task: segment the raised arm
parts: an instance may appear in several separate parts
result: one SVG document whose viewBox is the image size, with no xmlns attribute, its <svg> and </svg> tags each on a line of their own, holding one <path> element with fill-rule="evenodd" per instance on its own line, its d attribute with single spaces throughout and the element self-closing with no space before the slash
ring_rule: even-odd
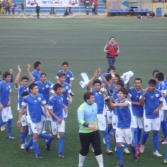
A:
<svg viewBox="0 0 167 167">
<path fill-rule="evenodd" d="M 34 82 L 35 80 L 35 79 L 32 74 L 31 69 L 31 65 L 29 64 L 27 64 L 27 72 L 30 78 L 31 82 Z"/>
<path fill-rule="evenodd" d="M 19 85 L 19 83 L 21 72 L 22 70 L 20 65 L 18 65 L 17 68 L 18 72 L 17 73 L 14 84 L 15 84 L 15 89 L 18 89 Z"/>
</svg>

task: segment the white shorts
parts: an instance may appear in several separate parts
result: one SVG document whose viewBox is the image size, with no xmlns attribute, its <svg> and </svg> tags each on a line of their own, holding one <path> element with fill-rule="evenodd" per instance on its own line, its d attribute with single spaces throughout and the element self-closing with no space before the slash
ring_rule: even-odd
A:
<svg viewBox="0 0 167 167">
<path fill-rule="evenodd" d="M 117 127 L 118 122 L 118 118 L 116 114 L 115 115 L 113 111 L 112 113 L 112 125 L 113 129 L 116 129 Z"/>
<path fill-rule="evenodd" d="M 102 114 L 97 114 L 98 126 L 100 131 L 105 131 L 107 127 L 106 117 Z"/>
<path fill-rule="evenodd" d="M 20 120 L 21 126 L 23 127 L 28 125 L 27 121 L 27 117 L 24 113 L 24 116 L 23 114 Z"/>
<path fill-rule="evenodd" d="M 116 139 L 116 143 L 127 143 L 129 146 L 132 142 L 132 132 L 130 128 L 124 129 L 117 128 L 116 131 L 116 136 L 115 134 Z"/>
<path fill-rule="evenodd" d="M 144 122 L 143 117 L 139 117 L 133 116 L 131 123 L 131 128 L 138 128 L 143 129 L 144 127 Z"/>
<path fill-rule="evenodd" d="M 35 123 L 31 121 L 30 122 L 30 128 L 33 134 L 38 134 L 38 135 L 42 133 L 43 129 L 43 121 L 42 121 Z"/>
<path fill-rule="evenodd" d="M 65 131 L 65 121 L 64 120 L 60 123 L 62 124 L 59 124 L 55 121 L 52 120 L 51 123 L 51 130 L 53 135 L 55 135 L 60 132 L 61 134 L 61 132 L 64 133 Z"/>
<path fill-rule="evenodd" d="M 11 107 L 10 106 L 8 107 L 3 108 L 3 110 L 1 112 L 1 117 L 3 122 L 6 123 L 8 120 L 13 119 L 13 116 Z"/>
<path fill-rule="evenodd" d="M 161 118 L 150 119 L 144 118 L 144 130 L 145 132 L 149 132 L 153 130 L 154 131 L 159 131 L 160 129 L 160 124 L 161 126 L 160 119 Z"/>
<path fill-rule="evenodd" d="M 106 112 L 107 120 L 107 124 L 112 124 L 112 112 L 114 111 L 107 110 Z"/>
</svg>

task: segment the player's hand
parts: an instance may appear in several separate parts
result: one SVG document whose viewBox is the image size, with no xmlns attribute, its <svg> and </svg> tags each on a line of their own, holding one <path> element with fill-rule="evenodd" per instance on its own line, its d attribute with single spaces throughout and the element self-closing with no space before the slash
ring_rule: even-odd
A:
<svg viewBox="0 0 167 167">
<path fill-rule="evenodd" d="M 113 108 L 117 107 L 116 106 L 116 103 L 113 103 L 112 101 L 111 106 Z"/>
<path fill-rule="evenodd" d="M 68 107 L 66 105 L 64 108 L 64 112 L 67 113 L 68 111 Z"/>
<path fill-rule="evenodd" d="M 56 119 L 56 120 L 58 124 L 61 124 L 62 122 L 63 121 L 59 118 Z"/>
<path fill-rule="evenodd" d="M 87 127 L 93 131 L 96 131 L 97 129 L 95 125 L 91 125 L 91 124 Z"/>
<path fill-rule="evenodd" d="M 0 111 L 4 110 L 3 109 L 3 105 L 1 103 L 0 105 Z"/>
<path fill-rule="evenodd" d="M 27 71 L 30 71 L 31 69 L 31 65 L 29 64 L 27 64 Z"/>
<path fill-rule="evenodd" d="M 155 109 L 153 113 L 156 114 L 158 114 L 160 110 L 158 107 L 157 109 Z"/>
<path fill-rule="evenodd" d="M 145 96 L 148 90 L 148 88 L 146 88 L 145 87 L 143 96 Z"/>
<path fill-rule="evenodd" d="M 21 68 L 21 65 L 19 65 L 18 64 L 17 69 L 20 74 L 22 70 Z"/>
<path fill-rule="evenodd" d="M 20 128 L 21 127 L 21 123 L 19 119 L 17 122 L 17 127 Z"/>
</svg>

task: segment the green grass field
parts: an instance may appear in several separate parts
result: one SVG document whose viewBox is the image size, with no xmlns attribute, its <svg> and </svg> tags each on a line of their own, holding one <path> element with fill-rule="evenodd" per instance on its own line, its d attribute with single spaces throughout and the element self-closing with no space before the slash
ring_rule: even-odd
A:
<svg viewBox="0 0 167 167">
<path fill-rule="evenodd" d="M 16 108 L 16 100 L 17 98 L 15 90 L 12 94 L 12 105 L 15 117 L 14 130 L 14 135 L 18 138 L 14 141 L 10 141 L 6 139 L 6 133 L 0 133 L 0 167 L 77 167 L 78 159 L 78 153 L 80 148 L 78 134 L 78 127 L 76 113 L 77 108 L 81 103 L 84 90 L 81 90 L 78 83 L 80 79 L 80 72 L 87 72 L 91 75 L 97 67 L 101 67 L 105 69 L 107 65 L 103 51 L 103 48 L 106 41 L 112 34 L 116 36 L 120 44 L 121 53 L 116 62 L 118 72 L 121 73 L 129 70 L 133 70 L 136 77 L 139 76 L 143 78 L 145 86 L 151 76 L 152 69 L 157 68 L 166 73 L 167 71 L 166 65 L 167 61 L 167 19 L 145 19 L 141 20 L 125 18 L 81 19 L 77 18 L 73 19 L 43 19 L 39 20 L 33 19 L 0 19 L 0 70 L 4 71 L 12 67 L 16 71 L 17 64 L 21 64 L 25 74 L 25 68 L 27 63 L 33 64 L 34 61 L 39 60 L 42 62 L 42 71 L 46 72 L 50 80 L 54 81 L 55 73 L 62 61 L 69 61 L 71 67 L 75 74 L 75 78 L 73 90 L 76 94 L 70 107 L 70 114 L 67 121 L 65 141 L 65 160 L 59 160 L 57 154 L 57 149 L 56 140 L 52 144 L 51 152 L 46 152 L 43 146 L 44 141 L 41 141 L 41 153 L 45 158 L 41 160 L 36 160 L 32 151 L 28 154 L 19 149 L 19 131 L 16 127 L 16 117 L 17 113 Z M 150 140 L 147 146 L 145 153 L 136 161 L 133 160 L 132 156 L 125 156 L 126 167 L 163 167 L 163 158 L 157 158 L 152 155 L 152 140 Z M 104 155 L 104 159 L 105 167 L 113 167 L 116 162 L 116 157 L 114 153 L 112 156 Z M 85 167 L 96 167 L 97 165 L 92 153 L 91 152 L 86 160 Z M 164 154 L 164 149 L 161 145 L 160 151 Z"/>
</svg>

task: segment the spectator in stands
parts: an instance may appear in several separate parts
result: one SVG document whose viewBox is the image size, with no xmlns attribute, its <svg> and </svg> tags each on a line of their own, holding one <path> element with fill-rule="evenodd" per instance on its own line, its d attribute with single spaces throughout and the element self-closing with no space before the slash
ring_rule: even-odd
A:
<svg viewBox="0 0 167 167">
<path fill-rule="evenodd" d="M 36 10 L 36 14 L 38 20 L 40 17 L 40 7 L 37 2 L 36 9 L 35 7 Z"/>
<path fill-rule="evenodd" d="M 20 5 L 21 10 L 21 14 L 22 12 L 24 15 L 24 10 L 25 8 L 24 3 L 23 1 Z"/>
<path fill-rule="evenodd" d="M 13 1 L 11 4 L 11 9 L 12 15 L 15 15 L 15 11 L 16 5 Z"/>
<path fill-rule="evenodd" d="M 120 52 L 119 47 L 119 45 L 115 38 L 115 37 L 112 36 L 109 40 L 110 41 L 107 41 L 106 45 L 105 43 L 104 52 L 106 53 L 106 57 L 108 62 L 109 67 L 110 67 L 114 66 L 116 59 L 116 58 Z"/>
<path fill-rule="evenodd" d="M 97 13 L 98 4 L 98 0 L 92 0 L 92 4 L 91 2 L 92 8 L 92 14 L 97 15 L 98 11 Z"/>
<path fill-rule="evenodd" d="M 90 0 L 84 0 L 84 5 L 86 14 L 89 15 L 90 9 Z"/>
<path fill-rule="evenodd" d="M 10 15 L 10 2 L 8 1 L 3 1 L 3 6 L 5 13 L 5 14 Z"/>
<path fill-rule="evenodd" d="M 2 13 L 2 2 L 0 0 L 0 16 Z"/>
</svg>

